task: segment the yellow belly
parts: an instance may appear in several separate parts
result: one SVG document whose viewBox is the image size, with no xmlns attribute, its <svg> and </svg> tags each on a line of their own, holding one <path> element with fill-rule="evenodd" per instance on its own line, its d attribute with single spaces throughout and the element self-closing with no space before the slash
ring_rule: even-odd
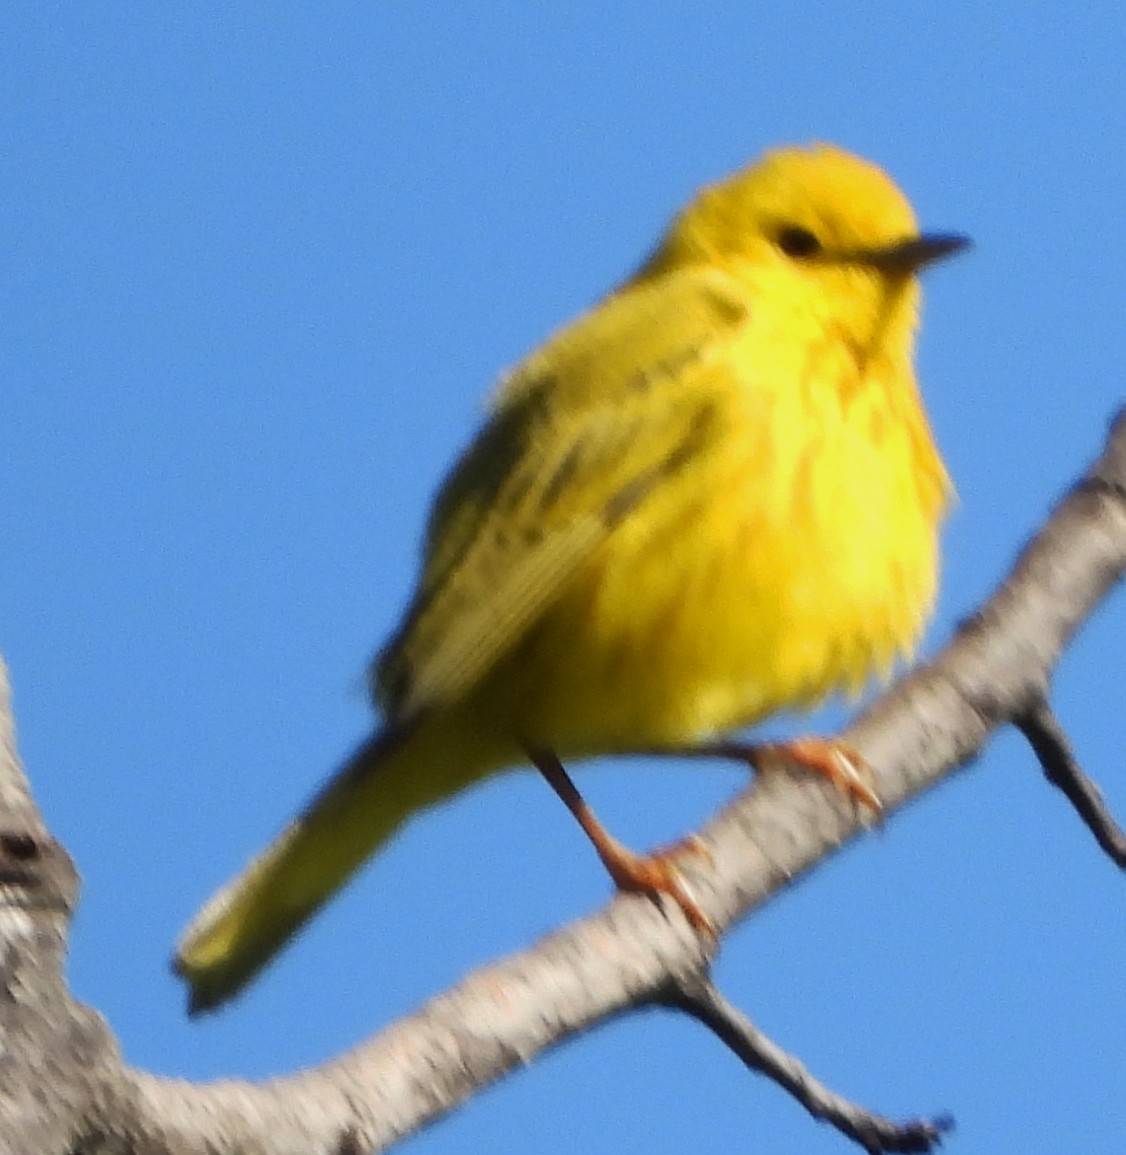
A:
<svg viewBox="0 0 1126 1155">
<path fill-rule="evenodd" d="M 861 390 L 842 398 L 840 391 L 794 390 L 772 396 L 768 411 L 742 412 L 733 403 L 731 428 L 710 452 L 666 484 L 641 513 L 616 530 L 543 620 L 487 680 L 484 697 L 502 713 L 496 724 L 566 755 L 682 744 L 750 724 L 777 710 L 809 707 L 836 690 L 857 691 L 873 673 L 887 674 L 897 656 L 912 653 L 933 602 L 937 564 L 937 532 L 947 484 L 913 392 L 906 399 L 914 412 L 890 420 L 880 381 L 870 374 Z"/>
</svg>

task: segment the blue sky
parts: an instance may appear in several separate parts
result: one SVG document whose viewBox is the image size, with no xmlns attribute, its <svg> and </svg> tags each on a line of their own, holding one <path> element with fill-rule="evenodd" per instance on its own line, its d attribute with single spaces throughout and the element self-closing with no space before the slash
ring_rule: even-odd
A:
<svg viewBox="0 0 1126 1155">
<path fill-rule="evenodd" d="M 244 999 L 219 1016 L 190 1024 L 166 962 L 178 929 L 210 890 L 260 848 L 371 723 L 360 686 L 367 655 L 394 624 L 413 577 L 421 521 L 437 479 L 472 431 L 495 375 L 631 270 L 692 190 L 776 143 L 828 139 L 878 160 L 903 184 L 927 227 L 970 232 L 976 250 L 930 275 L 919 366 L 932 421 L 962 498 L 945 534 L 945 583 L 929 649 L 987 592 L 1060 490 L 1093 455 L 1126 391 L 1122 190 L 1126 182 L 1126 13 L 1114 4 L 882 4 L 426 4 L 9 5 L 0 16 L 0 398 L 0 648 L 11 666 L 22 752 L 49 824 L 75 855 L 85 883 L 69 961 L 73 989 L 107 1016 L 131 1062 L 174 1076 L 267 1076 L 326 1059 L 481 964 L 602 903 L 609 885 L 561 807 L 533 775 L 509 775 L 416 822 Z M 1014 736 L 1004 734 L 978 763 L 765 910 L 727 940 L 717 974 L 728 995 L 835 1088 L 892 1115 L 951 1110 L 961 1124 L 948 1149 L 960 1153 L 1120 1149 L 1126 1136 L 1126 887 Z M 850 1148 L 689 1024 L 657 1013 L 612 1025 L 548 1057 L 413 1142 L 414 1152 L 525 1152 L 530 1134 L 549 1152 L 844 1151 Z M 1124 596 L 1114 595 L 1063 661 L 1054 700 L 1084 763 L 1126 817 Z M 633 762 L 580 771 L 580 784 L 614 832 L 640 847 L 694 827 L 742 783 L 737 769 Z"/>
</svg>

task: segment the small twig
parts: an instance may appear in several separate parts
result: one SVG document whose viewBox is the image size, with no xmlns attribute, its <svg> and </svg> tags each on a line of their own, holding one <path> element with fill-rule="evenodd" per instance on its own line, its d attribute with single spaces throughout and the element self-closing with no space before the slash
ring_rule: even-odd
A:
<svg viewBox="0 0 1126 1155">
<path fill-rule="evenodd" d="M 749 1019 L 729 1003 L 706 976 L 700 974 L 689 980 L 681 981 L 666 998 L 667 1004 L 692 1016 L 715 1033 L 750 1069 L 765 1075 L 792 1095 L 813 1117 L 826 1122 L 873 1154 L 893 1152 L 930 1152 L 940 1144 L 942 1135 L 953 1128 L 953 1118 L 946 1116 L 898 1123 L 873 1113 L 833 1092 L 813 1076 L 800 1061 L 766 1037 Z"/>
<path fill-rule="evenodd" d="M 1026 737 L 1040 762 L 1046 778 L 1063 792 L 1094 836 L 1099 845 L 1120 868 L 1126 868 L 1126 834 L 1111 815 L 1099 789 L 1079 766 L 1064 732 L 1046 700 L 1040 699 L 1032 708 L 1014 719 L 1014 723 Z"/>
</svg>

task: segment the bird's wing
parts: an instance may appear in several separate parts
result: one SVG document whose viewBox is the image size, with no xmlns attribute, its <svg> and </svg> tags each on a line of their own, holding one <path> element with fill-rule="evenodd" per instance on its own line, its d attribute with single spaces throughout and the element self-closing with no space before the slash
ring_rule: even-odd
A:
<svg viewBox="0 0 1126 1155">
<path fill-rule="evenodd" d="M 726 276 L 688 269 L 621 292 L 561 332 L 523 363 L 504 384 L 494 413 L 441 490 L 429 525 L 423 570 L 416 596 L 402 626 L 372 667 L 376 693 L 392 723 L 406 724 L 431 708 L 459 699 L 509 650 L 610 532 L 634 511 L 663 480 L 683 467 L 711 442 L 722 413 L 713 370 L 746 318 L 745 301 Z"/>
</svg>

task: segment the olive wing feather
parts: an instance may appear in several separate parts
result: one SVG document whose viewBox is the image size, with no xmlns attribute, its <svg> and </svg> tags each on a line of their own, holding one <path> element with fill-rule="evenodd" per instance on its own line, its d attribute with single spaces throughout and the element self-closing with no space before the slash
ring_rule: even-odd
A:
<svg viewBox="0 0 1126 1155">
<path fill-rule="evenodd" d="M 716 391 L 707 386 L 707 372 L 746 318 L 745 302 L 727 278 L 713 271 L 686 270 L 621 292 L 558 334 L 503 382 L 493 413 L 440 491 L 428 528 L 420 586 L 400 628 L 373 664 L 372 687 L 391 724 L 406 725 L 429 709 L 461 698 L 518 640 L 617 525 L 642 505 L 661 480 L 694 459 L 719 419 Z"/>
</svg>

